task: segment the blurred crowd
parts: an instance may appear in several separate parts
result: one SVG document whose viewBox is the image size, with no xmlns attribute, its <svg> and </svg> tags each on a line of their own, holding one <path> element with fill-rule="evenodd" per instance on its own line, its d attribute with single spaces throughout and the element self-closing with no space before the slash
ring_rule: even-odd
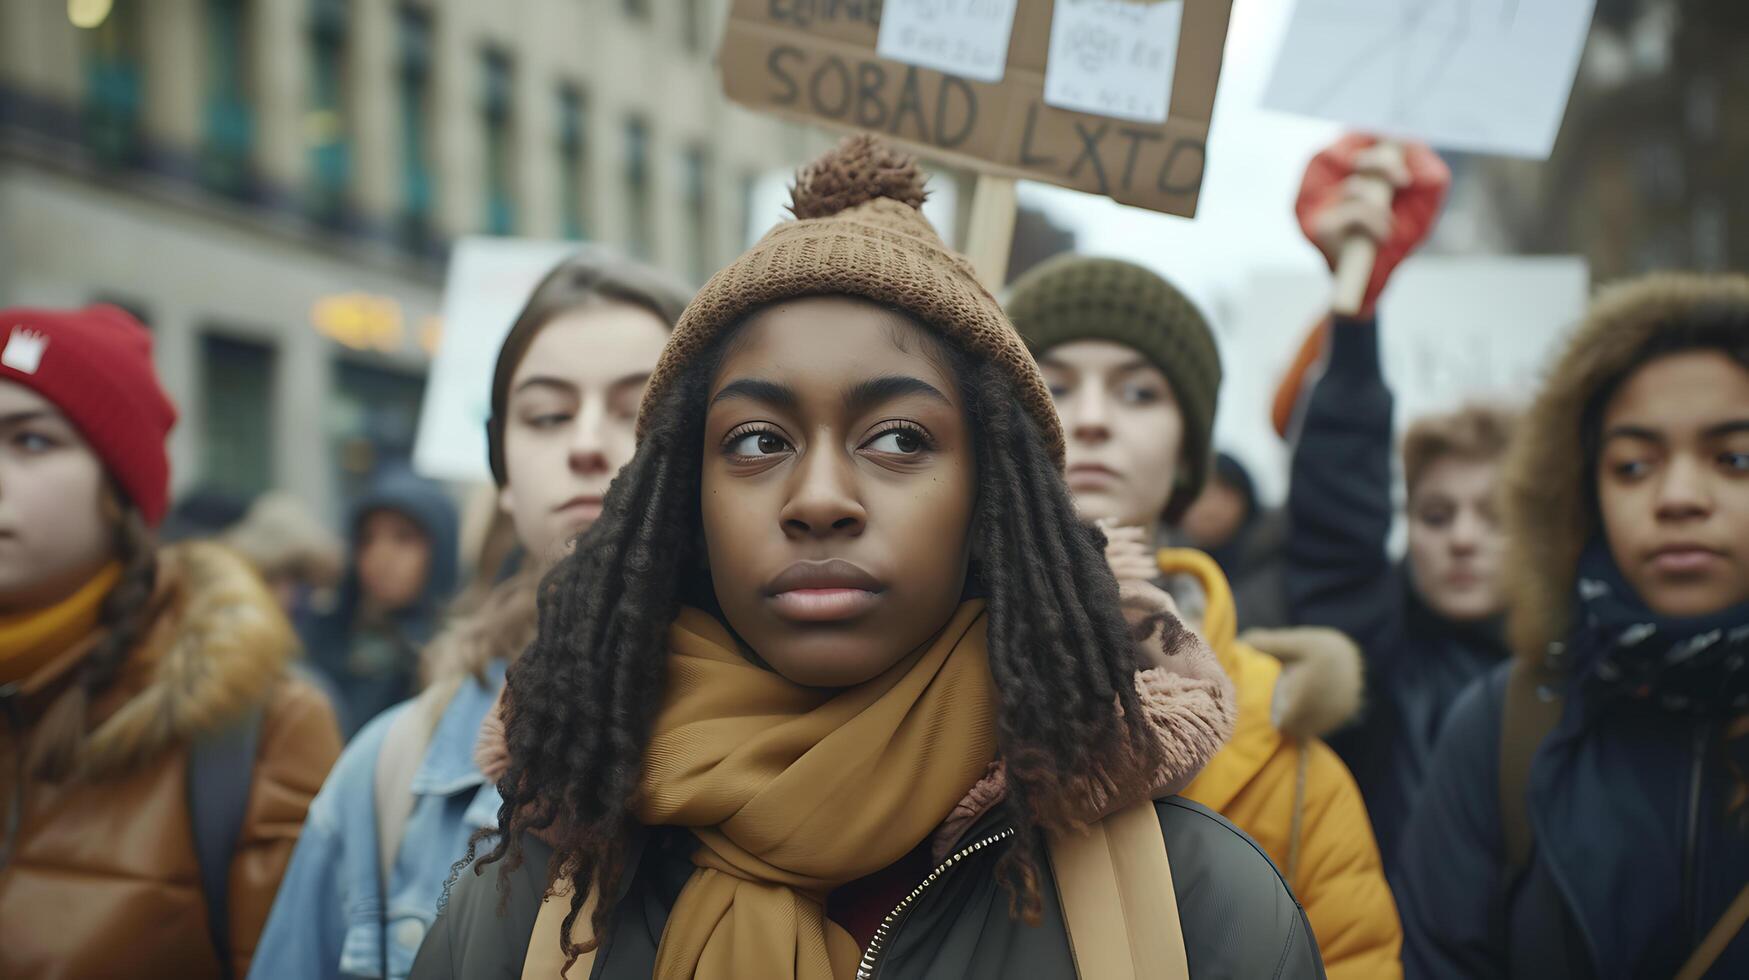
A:
<svg viewBox="0 0 1749 980">
<path fill-rule="evenodd" d="M 795 272 L 804 250 L 755 252 L 763 285 L 727 294 L 745 259 L 697 294 L 652 268 L 596 254 L 559 263 L 532 292 L 491 367 L 490 498 L 467 536 L 454 492 L 407 470 L 385 469 L 350 506 L 339 534 L 282 491 L 245 501 L 202 490 L 172 504 L 165 441 L 177 417 L 153 370 L 149 333 L 116 307 L 0 311 L 0 777 L 7 813 L 0 853 L 0 976 L 353 977 L 532 975 L 545 944 L 594 957 L 591 976 L 752 975 L 765 932 L 682 954 L 711 872 L 769 886 L 777 860 L 728 830 L 697 831 L 707 856 L 665 865 L 671 837 L 608 858 L 610 834 L 701 824 L 650 815 L 672 784 L 627 774 L 589 760 L 632 730 L 645 759 L 663 759 L 673 701 L 647 701 L 662 685 L 607 658 L 638 640 L 648 603 L 704 608 L 751 660 L 792 677 L 730 598 L 644 595 L 631 586 L 668 561 L 722 568 L 733 560 L 698 479 L 663 476 L 671 447 L 696 462 L 700 433 L 653 410 L 645 392 L 689 385 L 704 323 L 839 294 L 935 330 L 960 381 L 984 357 L 1017 406 L 1040 378 L 1061 433 L 1061 485 L 1104 563 L 1078 587 L 1150 610 L 1139 626 L 1182 623 L 1188 646 L 1123 655 L 1117 688 L 1091 665 L 1069 675 L 1142 714 L 1141 738 L 1208 749 L 1146 787 L 1217 813 L 1266 854 L 1313 944 L 1300 975 L 1351 978 L 1749 977 L 1749 503 L 1749 278 L 1671 273 L 1606 285 L 1532 391 L 1396 426 L 1380 337 L 1415 328 L 1377 315 L 1396 268 L 1432 231 L 1451 175 L 1430 149 L 1351 136 L 1314 158 L 1297 204 L 1301 227 L 1334 268 L 1347 240 L 1367 238 L 1379 253 L 1361 304 L 1316 324 L 1277 398 L 1276 425 L 1292 457 L 1285 505 L 1267 507 L 1244 464 L 1213 441 L 1221 383 L 1256 366 L 1222 362 L 1209 321 L 1169 279 L 1127 260 L 1064 254 L 1033 268 L 982 311 L 930 301 L 905 262 Z M 893 859 L 843 875 L 784 870 L 823 920 L 825 974 L 798 952 L 795 976 L 843 976 L 842 940 L 863 958 L 889 940 L 883 918 L 942 857 L 913 836 Z M 1206 857 L 1208 881 L 1162 815 L 1191 975 L 1248 975 L 1216 947 L 1272 940 L 1239 859 Z M 1017 807 L 1045 786 L 1012 741 L 1009 685 L 1071 682 L 999 659 L 997 616 L 1048 586 L 1049 568 L 995 569 L 974 543 L 965 597 L 989 603 L 998 756 L 997 793 Z M 1018 963 L 1023 939 L 962 939 L 959 912 L 935 911 L 906 927 L 937 960 L 893 958 L 898 975 L 984 976 L 969 963 Z M 799 188 L 794 230 L 832 221 L 887 243 L 919 237 L 891 190 L 810 212 Z M 624 886 L 606 942 L 570 942 L 581 894 L 559 932 L 546 888 L 609 881 Z M 779 517 L 791 542 L 879 519 L 798 489 Z M 472 860 L 506 855 L 505 821 L 533 895 L 506 868 L 504 917 L 468 888 Z M 1034 597 L 1047 607 L 1036 650 L 1081 649 L 1060 637 L 1099 635 L 1099 611 Z M 1019 367 L 947 320 L 987 315 L 1032 355 Z M 1040 516 L 1005 530 L 1082 574 Z M 797 451 L 770 429 L 731 432 L 748 457 Z M 1212 657 L 1206 714 L 1175 714 L 1195 690 L 1197 655 Z M 636 530 L 666 512 L 703 522 L 674 540 Z M 879 433 L 883 453 L 911 454 L 924 437 L 902 426 Z M 713 348 L 719 370 L 762 348 L 734 339 Z M 1013 465 L 1011 481 L 1039 495 L 1057 480 Z M 1083 824 L 1135 803 L 1111 788 Z M 743 713 L 779 713 L 774 692 Z M 600 781 L 554 781 L 565 765 Z M 1251 936 L 1209 936 L 1221 919 Z M 648 914 L 654 939 L 624 925 Z M 736 678 L 721 697 L 760 689 Z M 682 763 L 658 773 L 685 786 Z"/>
</svg>

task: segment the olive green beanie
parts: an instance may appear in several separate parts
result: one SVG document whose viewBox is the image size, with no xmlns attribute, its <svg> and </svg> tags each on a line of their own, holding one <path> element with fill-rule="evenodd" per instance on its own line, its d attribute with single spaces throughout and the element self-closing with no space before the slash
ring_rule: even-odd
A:
<svg viewBox="0 0 1749 980">
<path fill-rule="evenodd" d="M 1107 340 L 1135 349 L 1161 370 L 1169 382 L 1184 419 L 1184 445 L 1178 481 L 1166 508 L 1165 522 L 1175 524 L 1203 488 L 1210 470 L 1212 430 L 1222 371 L 1216 340 L 1206 319 L 1189 299 L 1154 272 L 1132 263 L 1116 259 L 1063 255 L 1039 265 L 1012 285 L 1006 309 L 1035 358 L 1062 344 L 1079 340 Z"/>
</svg>

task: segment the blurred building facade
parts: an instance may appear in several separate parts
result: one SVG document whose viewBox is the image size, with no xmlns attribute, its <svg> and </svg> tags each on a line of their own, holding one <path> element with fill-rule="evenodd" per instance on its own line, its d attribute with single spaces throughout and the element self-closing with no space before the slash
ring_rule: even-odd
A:
<svg viewBox="0 0 1749 980">
<path fill-rule="evenodd" d="M 1749 5 L 1739 0 L 1599 0 L 1573 92 L 1551 159 L 1545 163 L 1485 158 L 1458 159 L 1452 204 L 1440 228 L 1440 246 L 1450 251 L 1576 254 L 1587 257 L 1595 283 L 1661 269 L 1749 270 L 1749 103 Z"/>
<path fill-rule="evenodd" d="M 804 131 L 726 104 L 712 63 L 726 3 L 716 0 L 9 0 L 0 5 L 0 305 L 114 302 L 133 310 L 155 330 L 159 370 L 184 413 L 172 444 L 178 490 L 207 485 L 245 496 L 283 486 L 330 515 L 374 467 L 409 455 L 427 363 L 442 330 L 438 315 L 445 244 L 459 235 L 497 234 L 599 241 L 700 280 L 744 245 L 747 189 L 758 174 L 797 163 L 812 143 Z"/>
</svg>

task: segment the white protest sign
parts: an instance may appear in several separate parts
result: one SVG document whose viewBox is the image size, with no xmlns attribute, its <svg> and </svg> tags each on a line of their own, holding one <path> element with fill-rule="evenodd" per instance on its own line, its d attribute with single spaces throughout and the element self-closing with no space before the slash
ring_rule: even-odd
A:
<svg viewBox="0 0 1749 980">
<path fill-rule="evenodd" d="M 1001 81 L 1005 71 L 1017 0 L 886 0 L 882 7 L 876 53 L 881 57 L 992 84 Z"/>
<path fill-rule="evenodd" d="M 1395 423 L 1399 433 L 1415 419 L 1477 401 L 1522 408 L 1538 390 L 1543 370 L 1588 306 L 1589 270 L 1583 258 L 1566 256 L 1416 256 L 1405 262 L 1394 274 L 1379 307 L 1381 366 L 1395 397 Z M 1310 329 L 1328 313 L 1329 273 L 1309 266 L 1297 268 L 1262 268 L 1224 284 L 1210 311 L 1221 310 L 1217 331 L 1223 363 L 1244 367 L 1229 371 L 1222 383 L 1215 427 L 1215 445 L 1243 457 L 1268 499 L 1282 500 L 1287 482 L 1288 448 L 1274 432 L 1269 413 L 1276 388 Z"/>
<path fill-rule="evenodd" d="M 434 479 L 469 482 L 490 480 L 484 425 L 490 414 L 490 386 L 499 348 L 537 283 L 561 260 L 590 251 L 592 247 L 572 242 L 475 237 L 458 240 L 452 250 L 442 307 L 443 337 L 427 381 L 414 452 L 415 471 Z"/>
<path fill-rule="evenodd" d="M 1566 106 L 1593 13 L 1594 0 L 1299 0 L 1263 102 L 1266 108 L 1338 121 L 1371 132 L 1419 140 L 1446 149 L 1541 159 L 1549 156 Z"/>
<path fill-rule="evenodd" d="M 1158 125 L 1168 117 L 1184 7 L 1184 0 L 1055 0 L 1044 86 L 1044 101 L 1051 106 Z"/>
</svg>

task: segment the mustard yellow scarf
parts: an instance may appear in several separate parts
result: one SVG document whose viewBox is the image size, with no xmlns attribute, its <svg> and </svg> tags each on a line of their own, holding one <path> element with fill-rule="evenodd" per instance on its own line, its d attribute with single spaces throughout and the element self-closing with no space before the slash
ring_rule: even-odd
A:
<svg viewBox="0 0 1749 980">
<path fill-rule="evenodd" d="M 670 629 L 669 680 L 646 754 L 641 819 L 645 824 L 689 827 L 700 842 L 693 872 L 670 912 L 656 957 L 655 980 L 852 980 L 862 953 L 852 936 L 825 916 L 825 898 L 834 888 L 891 866 L 931 834 L 985 773 L 996 752 L 994 684 L 989 671 L 984 605 L 975 601 L 964 604 L 935 639 L 872 681 L 840 692 L 803 688 L 746 661 L 726 628 L 705 612 L 684 609 Z M 1167 858 L 1153 805 L 1144 801 L 1078 834 L 1050 835 L 1051 861 L 1080 975 L 1091 980 L 1185 979 L 1188 975 Z M 571 895 L 561 881 L 542 903 L 521 976 L 549 980 L 562 975 L 561 931 Z M 570 938 L 583 942 L 596 896 L 590 895 Z M 572 966 L 570 977 L 588 976 L 595 958 L 589 953 Z"/>
<path fill-rule="evenodd" d="M 870 682 L 838 692 L 801 687 L 746 661 L 723 625 L 699 610 L 684 610 L 672 627 L 668 685 L 646 756 L 642 818 L 647 824 L 691 827 L 702 844 L 693 858 L 697 867 L 672 911 L 657 954 L 657 979 L 760 977 L 824 980 L 853 977 L 862 952 L 852 937 L 825 916 L 824 900 L 832 889 L 890 866 L 927 838 L 985 771 L 995 754 L 995 698 L 988 663 L 982 602 L 963 605 L 937 638 Z"/>
<path fill-rule="evenodd" d="M 696 867 L 672 909 L 656 956 L 656 980 L 735 980 L 751 976 L 779 980 L 849 980 L 862 954 L 854 938 L 825 916 L 825 898 L 832 889 L 890 866 L 928 836 L 984 773 L 996 753 L 994 688 L 988 666 L 983 602 L 964 604 L 936 638 L 870 682 L 840 692 L 801 687 L 747 661 L 726 628 L 705 612 L 685 608 L 671 627 L 667 688 L 646 755 L 641 818 L 646 824 L 691 827 L 701 844 L 693 859 Z M 542 906 L 522 975 L 547 980 L 560 974 L 559 925 L 570 900 L 562 886 Z M 572 937 L 580 942 L 594 899 L 592 895 Z M 593 957 L 585 955 L 572 969 L 571 976 L 587 976 Z"/>
<path fill-rule="evenodd" d="M 103 602 L 120 577 L 120 564 L 112 564 L 105 567 L 75 593 L 52 606 L 39 610 L 0 616 L 0 684 L 23 681 L 56 657 L 84 639 L 96 628 Z"/>
</svg>

